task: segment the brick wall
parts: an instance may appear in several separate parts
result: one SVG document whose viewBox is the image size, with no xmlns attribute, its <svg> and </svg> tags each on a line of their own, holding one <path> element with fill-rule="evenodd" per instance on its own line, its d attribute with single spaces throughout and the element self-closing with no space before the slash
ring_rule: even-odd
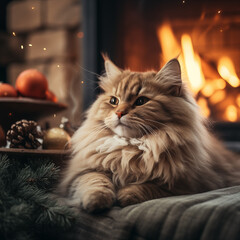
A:
<svg viewBox="0 0 240 240">
<path fill-rule="evenodd" d="M 47 78 L 49 82 L 49 87 L 57 96 L 60 102 L 69 104 L 68 110 L 57 116 L 52 124 L 57 124 L 62 116 L 65 116 L 78 122 L 81 110 L 81 74 L 79 65 L 81 64 L 81 39 L 83 35 L 81 31 L 81 0 L 14 0 L 7 6 L 7 28 L 9 33 L 18 45 L 14 50 L 17 56 L 16 61 L 12 61 L 8 66 L 7 72 L 8 82 L 14 85 L 17 77 L 20 72 L 29 68 L 35 68 L 41 71 Z M 72 106 L 73 102 L 78 103 L 78 113 L 73 116 L 71 110 L 77 106 Z M 72 86 L 79 89 L 78 94 L 72 90 Z M 78 99 L 73 99 L 74 95 L 78 95 Z"/>
</svg>

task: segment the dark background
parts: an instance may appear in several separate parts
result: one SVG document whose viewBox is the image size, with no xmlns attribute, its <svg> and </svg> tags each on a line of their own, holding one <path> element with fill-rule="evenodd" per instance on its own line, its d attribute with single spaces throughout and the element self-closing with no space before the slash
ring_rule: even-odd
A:
<svg viewBox="0 0 240 240">
<path fill-rule="evenodd" d="M 0 3 L 0 44 L 3 44 L 3 41 L 2 36 L 5 35 L 6 35 L 6 7 L 10 0 L 1 0 Z M 2 63 L 0 61 L 0 82 L 6 82 L 6 66 Z M 1 52 L 0 54 L 2 54 L 2 50 Z M 2 47 L 4 47 L 3 45 Z M 1 46 L 0 48 L 1 50 Z"/>
</svg>

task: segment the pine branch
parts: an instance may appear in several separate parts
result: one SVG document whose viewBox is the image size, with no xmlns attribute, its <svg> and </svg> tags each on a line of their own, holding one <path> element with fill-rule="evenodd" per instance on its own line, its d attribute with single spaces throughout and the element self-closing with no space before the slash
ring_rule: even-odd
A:
<svg viewBox="0 0 240 240">
<path fill-rule="evenodd" d="M 53 206 L 48 208 L 44 208 L 42 213 L 40 214 L 36 220 L 37 223 L 42 224 L 48 224 L 52 225 L 54 224 L 56 228 L 57 227 L 65 229 L 69 228 L 74 219 L 73 217 L 73 213 L 69 211 L 69 208 L 63 206 L 59 206 L 55 205 Z"/>
<path fill-rule="evenodd" d="M 48 235 L 54 234 L 70 228 L 73 223 L 75 218 L 70 208 L 62 205 L 50 196 L 49 192 L 53 189 L 54 185 L 58 179 L 60 169 L 57 167 L 47 159 L 33 160 L 26 159 L 25 161 L 20 161 L 17 159 L 10 159 L 5 156 L 0 156 L 0 235 L 0 239 L 42 239 L 48 239 Z"/>
<path fill-rule="evenodd" d="M 58 180 L 60 170 L 58 166 L 57 168 L 53 163 L 49 163 L 39 167 L 35 172 L 34 181 L 38 187 L 43 188 L 41 189 L 46 189 L 50 190 L 51 189 L 51 185 L 56 182 L 57 178 Z"/>
</svg>

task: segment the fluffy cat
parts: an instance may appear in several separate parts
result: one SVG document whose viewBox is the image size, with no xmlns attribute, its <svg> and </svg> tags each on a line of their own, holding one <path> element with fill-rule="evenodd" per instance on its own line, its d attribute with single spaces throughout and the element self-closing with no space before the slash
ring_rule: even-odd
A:
<svg viewBox="0 0 240 240">
<path fill-rule="evenodd" d="M 240 184 L 240 161 L 237 161 L 235 156 L 224 148 L 221 143 L 216 140 L 206 128 L 206 121 L 201 115 L 198 107 L 194 99 L 182 81 L 180 66 L 177 59 L 172 59 L 158 72 L 132 72 L 128 70 L 121 70 L 106 57 L 105 62 L 106 74 L 100 77 L 100 86 L 104 91 L 97 99 L 88 111 L 86 120 L 73 136 L 72 141 L 72 149 L 73 153 L 61 184 L 61 191 L 70 199 L 72 204 L 78 205 L 89 212 L 109 208 L 115 204 L 122 206 L 138 203 L 152 199 L 174 195 L 196 193 Z"/>
</svg>

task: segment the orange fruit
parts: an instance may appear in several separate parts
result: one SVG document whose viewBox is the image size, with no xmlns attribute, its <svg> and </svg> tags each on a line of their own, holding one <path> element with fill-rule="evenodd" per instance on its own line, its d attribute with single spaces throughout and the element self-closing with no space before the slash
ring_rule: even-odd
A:
<svg viewBox="0 0 240 240">
<path fill-rule="evenodd" d="M 52 91 L 48 90 L 46 92 L 46 100 L 48 100 L 54 102 L 58 102 L 58 100 L 56 96 Z"/>
<path fill-rule="evenodd" d="M 42 99 L 46 97 L 46 92 L 48 89 L 48 82 L 45 76 L 39 71 L 35 69 L 28 69 L 19 74 L 16 81 L 16 88 L 17 90 L 22 96 L 34 98 L 38 98 Z"/>
<path fill-rule="evenodd" d="M 5 83 L 0 83 L 0 97 L 17 97 L 17 91 L 14 87 L 9 84 Z"/>
</svg>

